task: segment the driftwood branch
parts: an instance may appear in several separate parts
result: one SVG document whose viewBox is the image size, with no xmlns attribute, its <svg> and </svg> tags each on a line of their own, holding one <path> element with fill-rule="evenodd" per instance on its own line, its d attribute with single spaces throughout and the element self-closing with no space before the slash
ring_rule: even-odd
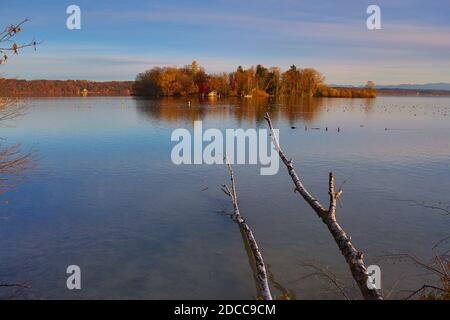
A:
<svg viewBox="0 0 450 320">
<path fill-rule="evenodd" d="M 333 173 L 329 173 L 329 205 L 327 210 L 316 198 L 313 197 L 303 184 L 294 168 L 292 160 L 288 159 L 282 150 L 272 124 L 269 113 L 267 111 L 265 118 L 269 126 L 273 143 L 282 161 L 285 165 L 292 180 L 295 186 L 294 191 L 299 193 L 302 197 L 312 208 L 327 227 L 347 262 L 353 277 L 365 299 L 383 299 L 381 292 L 374 288 L 369 288 L 367 284 L 369 276 L 363 260 L 363 253 L 357 250 L 352 243 L 351 239 L 342 228 L 336 220 L 336 204 L 342 193 L 342 189 L 335 191 L 334 182 L 334 177 Z"/>
<path fill-rule="evenodd" d="M 256 279 L 261 291 L 262 297 L 265 300 L 272 300 L 272 295 L 268 283 L 268 278 L 266 269 L 264 261 L 262 255 L 260 251 L 253 233 L 243 217 L 241 216 L 239 208 L 234 175 L 231 165 L 228 162 L 227 164 L 230 176 L 231 183 L 231 187 L 226 186 L 228 185 L 223 185 L 222 190 L 227 196 L 229 196 L 232 202 L 234 211 L 233 216 L 233 220 L 238 224 L 250 247 L 254 260 L 256 267 Z"/>
</svg>

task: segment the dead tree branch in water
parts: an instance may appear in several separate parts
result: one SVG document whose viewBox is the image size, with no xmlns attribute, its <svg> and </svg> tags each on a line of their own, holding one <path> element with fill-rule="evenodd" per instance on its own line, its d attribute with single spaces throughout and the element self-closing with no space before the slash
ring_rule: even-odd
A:
<svg viewBox="0 0 450 320">
<path fill-rule="evenodd" d="M 268 279 L 269 278 L 271 284 L 281 293 L 278 299 L 281 300 L 297 300 L 295 292 L 293 290 L 289 289 L 276 280 L 274 273 L 272 272 L 269 263 L 267 266 Z"/>
<path fill-rule="evenodd" d="M 264 261 L 262 255 L 260 251 L 253 233 L 243 217 L 241 216 L 238 201 L 235 180 L 233 171 L 231 166 L 228 162 L 227 164 L 230 176 L 231 184 L 231 188 L 226 185 L 223 185 L 222 190 L 225 194 L 229 196 L 232 202 L 234 211 L 233 219 L 239 226 L 249 244 L 254 260 L 256 267 L 256 279 L 260 287 L 263 300 L 272 300 L 272 295 L 269 286 L 267 273 Z"/>
<path fill-rule="evenodd" d="M 369 276 L 363 260 L 363 253 L 357 250 L 353 244 L 350 238 L 342 228 L 337 221 L 336 216 L 336 205 L 343 192 L 342 189 L 335 191 L 334 186 L 334 175 L 330 171 L 329 178 L 329 206 L 327 210 L 317 199 L 313 197 L 303 184 L 294 168 L 292 160 L 288 159 L 282 150 L 272 124 L 269 113 L 267 111 L 265 118 L 269 126 L 273 143 L 282 161 L 285 165 L 292 180 L 295 186 L 294 191 L 299 193 L 302 197 L 312 208 L 323 222 L 328 228 L 340 250 L 347 262 L 353 277 L 357 284 L 362 294 L 365 299 L 383 299 L 381 292 L 375 288 L 368 288 L 368 282 Z"/>
<path fill-rule="evenodd" d="M 443 249 L 445 252 L 438 252 L 438 248 L 449 241 L 450 237 L 445 237 L 436 243 L 432 248 L 433 254 L 434 254 L 433 258 L 427 261 L 427 260 L 420 258 L 413 254 L 408 253 L 384 255 L 382 259 L 399 260 L 397 261 L 409 260 L 417 266 L 428 271 L 437 278 L 441 286 L 440 287 L 433 285 L 425 284 L 419 289 L 414 291 L 404 299 L 406 300 L 410 299 L 420 293 L 421 293 L 421 298 L 426 299 L 450 299 L 450 257 L 448 254 L 449 250 Z M 428 289 L 428 295 L 426 292 Z"/>
<path fill-rule="evenodd" d="M 445 290 L 441 288 L 435 286 L 427 285 L 423 285 L 421 288 L 415 291 L 407 297 L 406 296 L 405 300 L 408 300 L 420 293 L 425 291 L 427 289 L 431 289 L 432 291 L 439 292 L 444 292 L 445 294 Z"/>
<path fill-rule="evenodd" d="M 450 215 L 450 209 L 449 211 L 450 206 L 445 207 L 441 206 L 426 204 L 425 201 L 420 202 L 415 200 L 398 200 L 394 199 L 394 201 L 407 202 L 411 203 L 410 204 L 410 206 L 414 206 L 426 208 L 427 209 L 436 210 L 440 212 L 445 215 Z"/>
<path fill-rule="evenodd" d="M 307 277 L 314 276 L 321 277 L 325 279 L 331 283 L 346 300 L 351 300 L 347 294 L 344 287 L 341 283 L 341 282 L 334 273 L 329 270 L 325 268 L 323 268 L 313 263 L 306 263 L 302 266 L 311 268 L 316 271 L 315 272 L 304 277 L 302 278 L 304 279 Z"/>
</svg>

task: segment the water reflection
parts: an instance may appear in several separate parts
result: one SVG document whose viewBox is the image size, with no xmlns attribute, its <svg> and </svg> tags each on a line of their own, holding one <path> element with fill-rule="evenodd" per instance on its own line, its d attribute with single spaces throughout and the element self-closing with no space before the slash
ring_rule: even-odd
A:
<svg viewBox="0 0 450 320">
<path fill-rule="evenodd" d="M 36 162 L 36 155 L 37 151 L 35 149 L 29 150 L 25 150 L 20 143 L 11 144 L 5 143 L 6 139 L 0 136 L 0 195 L 15 187 L 19 181 L 23 181 L 27 174 L 34 166 Z M 0 98 L 0 127 L 11 127 L 11 121 L 15 120 L 26 113 L 26 109 L 23 105 L 12 99 Z"/>
<path fill-rule="evenodd" d="M 4 131 L 9 141 L 22 141 L 26 146 L 39 145 L 39 175 L 8 195 L 9 204 L 2 207 L 0 227 L 0 276 L 4 282 L 29 281 L 33 287 L 22 293 L 34 298 L 241 299 L 252 299 L 255 295 L 255 284 L 241 237 L 234 222 L 216 213 L 230 205 L 219 188 L 228 176 L 224 166 L 176 166 L 169 160 L 173 144 L 170 139 L 173 128 L 188 127 L 193 120 L 205 120 L 205 124 L 225 128 L 265 126 L 264 113 L 270 107 L 273 121 L 280 130 L 283 147 L 298 166 L 305 182 L 318 198 L 327 199 L 327 177 L 330 170 L 335 170 L 339 184 L 348 176 L 340 218 L 359 249 L 366 253 L 368 264 L 377 264 L 376 257 L 389 253 L 410 252 L 425 257 L 434 243 L 448 235 L 449 218 L 418 206 L 391 199 L 412 199 L 429 204 L 449 201 L 445 191 L 450 189 L 450 99 L 434 98 L 320 99 L 252 100 L 240 99 L 191 100 L 191 107 L 188 99 L 139 100 L 127 98 L 93 98 L 80 99 L 33 99 L 30 103 L 30 113 L 18 120 L 14 129 Z M 343 298 L 335 292 L 326 291 L 301 263 L 311 261 L 330 270 L 346 283 L 352 283 L 347 266 L 321 223 L 293 191 L 289 178 L 284 170 L 273 176 L 260 176 L 257 166 L 236 166 L 242 208 L 261 245 L 268 268 L 271 284 L 277 295 L 304 299 Z M 423 277 L 415 277 L 412 267 L 392 265 L 380 262 L 385 288 L 392 288 L 398 279 L 407 275 L 396 287 L 400 293 L 394 297 L 403 297 L 401 290 L 416 288 L 424 283 Z M 79 264 L 86 276 L 82 292 L 68 291 L 65 285 L 65 270 L 69 264 Z M 0 291 L 0 297 L 10 297 L 8 292 Z"/>
<path fill-rule="evenodd" d="M 157 100 L 148 100 L 136 99 L 137 110 L 142 114 L 154 119 L 170 122 L 175 122 L 181 120 L 191 121 L 202 120 L 207 116 L 218 118 L 226 118 L 230 117 L 239 123 L 243 122 L 260 124 L 264 122 L 264 114 L 270 109 L 273 119 L 287 122 L 293 124 L 300 120 L 309 123 L 315 121 L 325 112 L 330 111 L 325 107 L 330 103 L 329 99 L 323 98 L 287 98 L 274 100 L 261 98 L 245 99 L 238 98 L 218 99 L 194 99 L 190 100 L 185 98 L 181 99 L 166 98 Z M 364 104 L 364 110 L 369 113 L 374 105 L 374 99 L 360 99 L 359 102 Z"/>
</svg>

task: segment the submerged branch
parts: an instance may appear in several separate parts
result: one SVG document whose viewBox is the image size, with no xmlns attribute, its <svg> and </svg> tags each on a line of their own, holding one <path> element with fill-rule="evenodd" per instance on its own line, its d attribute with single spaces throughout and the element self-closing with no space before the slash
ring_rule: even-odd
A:
<svg viewBox="0 0 450 320">
<path fill-rule="evenodd" d="M 222 191 L 228 196 L 229 196 L 232 202 L 234 210 L 233 219 L 239 226 L 249 244 L 254 260 L 256 267 L 256 279 L 261 290 L 262 296 L 264 300 L 272 300 L 272 295 L 269 286 L 267 273 L 264 261 L 260 250 L 257 244 L 256 240 L 252 231 L 241 215 L 239 209 L 234 174 L 231 166 L 228 162 L 227 164 L 230 176 L 231 183 L 231 187 L 226 186 L 228 185 L 223 185 Z"/>
<path fill-rule="evenodd" d="M 316 276 L 321 277 L 329 281 L 338 291 L 346 300 L 351 300 L 347 294 L 344 287 L 343 286 L 335 274 L 328 270 L 317 265 L 313 263 L 305 263 L 303 266 L 311 268 L 316 272 L 309 275 L 314 276 Z"/>
</svg>

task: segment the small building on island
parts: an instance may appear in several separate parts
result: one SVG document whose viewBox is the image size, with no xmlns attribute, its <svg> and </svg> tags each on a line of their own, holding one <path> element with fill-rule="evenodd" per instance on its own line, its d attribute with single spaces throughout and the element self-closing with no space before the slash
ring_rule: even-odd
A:
<svg viewBox="0 0 450 320">
<path fill-rule="evenodd" d="M 210 91 L 207 96 L 209 97 L 207 98 L 213 99 L 217 98 L 219 94 L 218 93 L 217 91 L 213 90 L 214 91 Z"/>
</svg>

